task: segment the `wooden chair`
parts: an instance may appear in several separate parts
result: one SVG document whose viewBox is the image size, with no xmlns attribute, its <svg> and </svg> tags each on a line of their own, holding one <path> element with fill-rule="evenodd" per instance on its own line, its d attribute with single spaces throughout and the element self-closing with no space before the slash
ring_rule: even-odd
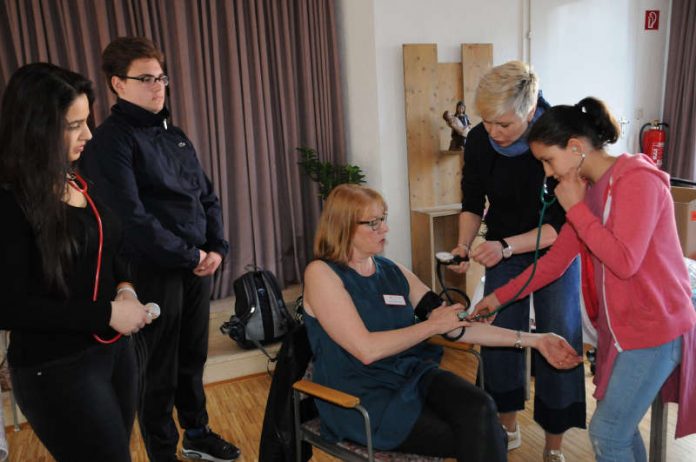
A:
<svg viewBox="0 0 696 462">
<path fill-rule="evenodd" d="M 317 384 L 311 381 L 312 364 L 310 363 L 304 378 L 293 384 L 293 398 L 295 438 L 297 462 L 301 462 L 301 446 L 303 441 L 345 461 L 352 462 L 364 461 L 393 462 L 399 461 L 408 462 L 433 462 L 444 460 L 439 458 L 396 452 L 375 450 L 372 446 L 372 441 L 370 417 L 367 411 L 360 403 L 360 398 L 323 385 Z M 321 422 L 319 416 L 305 422 L 300 421 L 300 405 L 304 395 L 310 398 L 319 399 L 334 405 L 354 410 L 362 415 L 363 419 L 367 445 L 365 446 L 348 441 L 333 443 L 322 438 L 320 431 Z M 448 341 L 440 336 L 431 337 L 430 342 L 444 347 L 466 352 L 474 355 L 478 361 L 478 386 L 483 388 L 483 365 L 479 353 L 469 344 Z"/>
</svg>

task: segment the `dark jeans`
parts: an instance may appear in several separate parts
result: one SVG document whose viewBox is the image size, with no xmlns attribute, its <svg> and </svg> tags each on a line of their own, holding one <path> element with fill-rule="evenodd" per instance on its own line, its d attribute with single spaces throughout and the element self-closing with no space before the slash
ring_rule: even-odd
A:
<svg viewBox="0 0 696 462">
<path fill-rule="evenodd" d="M 538 352 L 533 352 L 535 383 L 534 418 L 546 432 L 560 434 L 572 427 L 585 428 L 585 410 L 584 367 L 580 365 L 570 370 L 560 370 L 553 368 Z M 580 277 L 579 262 L 577 258 L 566 271 L 563 276 L 533 294 L 537 333 L 552 332 L 564 337 L 578 353 L 582 353 L 582 337 L 579 289 Z M 481 347 L 481 353 L 485 366 L 485 390 L 492 395 L 500 412 L 505 413 L 524 409 L 526 372 L 525 351 L 512 348 L 499 348 Z M 486 270 L 485 293 L 489 294 L 519 274 L 534 262 L 532 253 L 513 256 Z M 493 325 L 516 330 L 529 331 L 529 296 L 502 310 L 494 320 Z"/>
<path fill-rule="evenodd" d="M 168 270 L 139 267 L 135 285 L 141 302 L 158 302 L 162 315 L 137 335 L 137 346 L 141 367 L 145 371 L 139 409 L 139 422 L 146 450 L 151 461 L 170 461 L 175 454 L 179 436 L 172 414 L 175 405 L 179 422 L 183 429 L 206 426 L 208 422 L 208 416 L 202 378 L 204 366 L 207 359 L 211 281 L 210 277 L 200 278 L 188 270 Z"/>
<path fill-rule="evenodd" d="M 424 378 L 425 397 L 421 414 L 404 442 L 395 451 L 438 457 L 456 457 L 457 461 L 478 462 L 507 461 L 507 438 L 505 432 L 498 419 L 495 403 L 487 393 L 453 373 L 440 369 L 436 369 Z"/>
<path fill-rule="evenodd" d="M 36 366 L 11 368 L 12 383 L 17 403 L 40 440 L 57 461 L 84 462 L 100 461 L 107 462 L 125 462 L 131 460 L 129 447 L 130 435 L 135 415 L 137 391 L 135 358 L 130 338 L 125 337 L 112 345 L 97 345 L 73 355 Z"/>
</svg>

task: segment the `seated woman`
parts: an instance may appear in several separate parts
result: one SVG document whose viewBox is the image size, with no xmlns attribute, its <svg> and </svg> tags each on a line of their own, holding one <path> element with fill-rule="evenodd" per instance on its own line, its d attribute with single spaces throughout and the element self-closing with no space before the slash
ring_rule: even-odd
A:
<svg viewBox="0 0 696 462">
<path fill-rule="evenodd" d="M 314 381 L 357 396 L 370 414 L 374 448 L 443 457 L 455 457 L 459 461 L 503 461 L 507 459 L 507 443 L 505 431 L 498 421 L 494 402 L 486 393 L 463 379 L 438 367 L 442 353 L 440 348 L 423 342 L 431 336 L 450 332 L 454 335 L 466 328 L 460 341 L 496 346 L 537 348 L 555 368 L 569 368 L 578 364 L 582 359 L 563 338 L 553 334 L 532 334 L 459 319 L 462 305 L 445 306 L 411 271 L 379 255 L 384 249 L 388 229 L 386 203 L 379 193 L 369 188 L 355 185 L 340 185 L 331 192 L 324 206 L 314 244 L 314 253 L 317 259 L 309 264 L 305 273 L 305 321 L 314 357 Z M 357 413 L 318 402 L 324 436 L 334 440 L 346 439 L 365 444 L 361 418 Z M 431 311 L 424 322 L 414 323 L 414 305 L 417 311 Z"/>
</svg>

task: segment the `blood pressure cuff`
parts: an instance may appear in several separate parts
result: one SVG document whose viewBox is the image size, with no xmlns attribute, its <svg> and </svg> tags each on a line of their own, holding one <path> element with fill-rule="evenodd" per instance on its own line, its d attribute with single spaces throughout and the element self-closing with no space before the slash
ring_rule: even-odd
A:
<svg viewBox="0 0 696 462">
<path fill-rule="evenodd" d="M 437 294 L 432 291 L 428 291 L 420 300 L 414 310 L 416 318 L 421 321 L 425 321 L 429 317 L 430 312 L 442 305 L 443 301 Z"/>
</svg>

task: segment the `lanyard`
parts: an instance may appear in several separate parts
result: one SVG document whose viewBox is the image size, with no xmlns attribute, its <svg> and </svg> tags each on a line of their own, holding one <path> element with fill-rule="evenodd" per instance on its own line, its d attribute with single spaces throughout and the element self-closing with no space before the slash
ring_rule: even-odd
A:
<svg viewBox="0 0 696 462">
<path fill-rule="evenodd" d="M 97 208 L 94 202 L 87 191 L 88 187 L 86 182 L 79 174 L 74 173 L 74 177 L 68 180 L 68 184 L 74 189 L 78 191 L 83 195 L 90 207 L 96 220 L 99 238 L 98 243 L 97 258 L 92 299 L 93 303 L 97 301 L 102 258 L 103 242 L 104 238 L 102 220 Z M 105 340 L 93 333 L 93 336 L 97 342 L 104 344 L 109 344 L 114 343 L 121 338 L 122 334 L 118 333 L 113 339 Z"/>
</svg>

